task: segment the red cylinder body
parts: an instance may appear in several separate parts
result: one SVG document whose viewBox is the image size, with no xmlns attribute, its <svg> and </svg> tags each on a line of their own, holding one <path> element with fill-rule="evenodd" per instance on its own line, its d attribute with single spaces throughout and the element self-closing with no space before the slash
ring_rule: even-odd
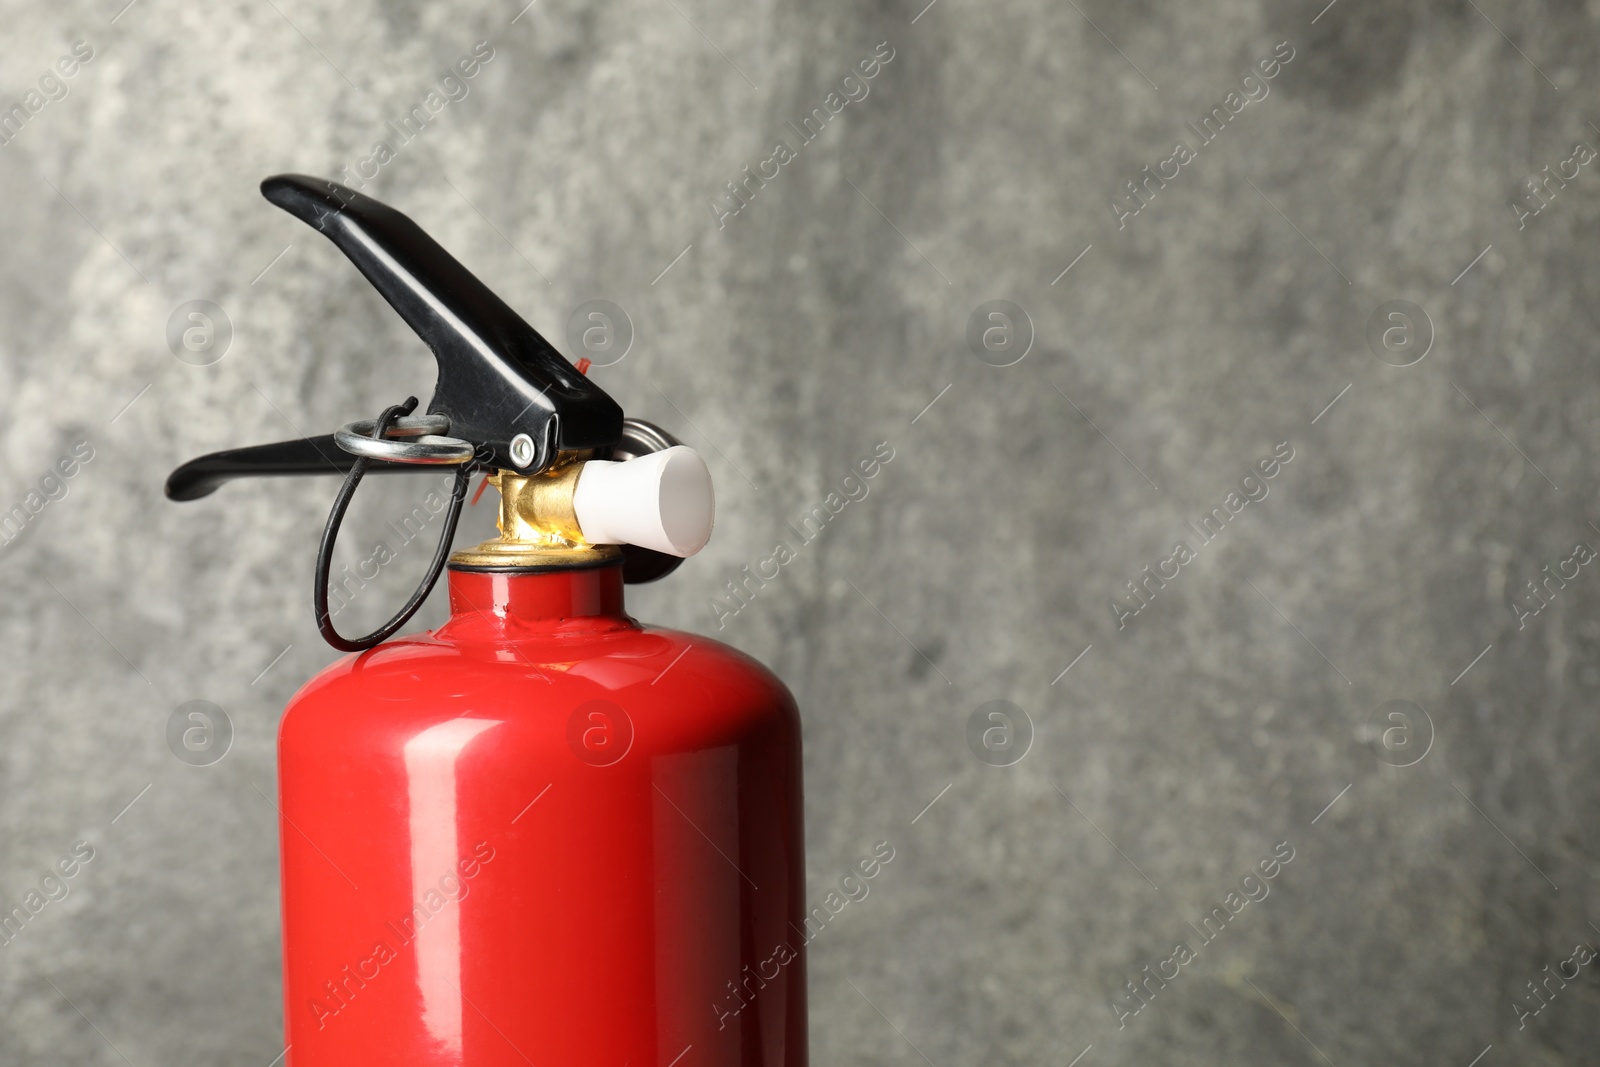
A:
<svg viewBox="0 0 1600 1067">
<path fill-rule="evenodd" d="M 806 1055 L 801 749 L 797 709 L 783 684 L 754 660 L 709 639 L 640 626 L 624 614 L 620 566 L 586 570 L 449 573 L 452 618 L 435 632 L 397 639 L 334 663 L 301 689 L 284 713 L 279 739 L 286 1037 L 293 1067 L 579 1067 L 805 1067 Z"/>
</svg>

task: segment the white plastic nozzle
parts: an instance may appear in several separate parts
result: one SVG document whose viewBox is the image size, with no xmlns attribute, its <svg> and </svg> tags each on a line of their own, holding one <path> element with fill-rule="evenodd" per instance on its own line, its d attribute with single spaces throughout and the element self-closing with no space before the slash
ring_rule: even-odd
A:
<svg viewBox="0 0 1600 1067">
<path fill-rule="evenodd" d="M 688 557 L 703 549 L 711 534 L 714 520 L 714 495 L 709 471 L 703 459 L 689 447 L 678 445 L 621 462 L 592 460 L 583 465 L 573 496 L 573 509 L 585 540 L 592 544 L 629 544 L 680 557 Z"/>
</svg>

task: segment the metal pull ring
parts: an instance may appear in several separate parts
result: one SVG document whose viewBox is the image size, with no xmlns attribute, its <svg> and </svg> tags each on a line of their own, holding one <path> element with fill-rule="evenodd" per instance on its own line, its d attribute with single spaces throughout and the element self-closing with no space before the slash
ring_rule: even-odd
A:
<svg viewBox="0 0 1600 1067">
<path fill-rule="evenodd" d="M 347 424 L 335 432 L 335 441 L 342 450 L 360 457 L 390 462 L 429 465 L 453 465 L 470 461 L 474 454 L 474 446 L 466 440 L 439 435 L 447 434 L 451 424 L 447 415 L 425 414 L 418 416 L 397 417 L 391 420 L 382 433 L 377 432 L 381 420 L 364 420 Z"/>
<path fill-rule="evenodd" d="M 370 436 L 352 439 L 383 448 L 414 448 L 429 441 L 428 432 L 437 428 L 441 416 L 424 416 L 413 419 L 404 419 L 416 408 L 417 398 L 413 396 L 403 403 L 389 407 L 375 421 L 351 424 L 340 431 L 339 445 L 357 456 L 333 504 L 319 548 L 314 584 L 314 614 L 322 637 L 339 651 L 358 652 L 372 648 L 397 632 L 418 610 L 435 585 L 446 564 L 470 480 L 474 450 L 469 443 L 461 441 L 465 454 L 452 459 L 399 459 L 388 451 L 375 455 L 347 446 L 341 437 L 353 427 L 370 427 Z M 428 464 L 459 463 L 439 542 L 428 570 L 407 603 L 383 626 L 362 638 L 348 639 L 339 634 L 332 623 L 328 605 L 328 588 L 332 556 L 337 534 L 355 490 L 374 459 Z M 413 442 L 383 440 L 389 432 L 417 437 Z M 431 440 L 455 444 L 454 439 L 435 438 Z"/>
</svg>

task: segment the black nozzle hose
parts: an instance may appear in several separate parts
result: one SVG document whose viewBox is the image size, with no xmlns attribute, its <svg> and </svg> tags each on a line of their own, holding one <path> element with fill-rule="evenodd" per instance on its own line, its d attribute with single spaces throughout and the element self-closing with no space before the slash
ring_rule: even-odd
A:
<svg viewBox="0 0 1600 1067">
<path fill-rule="evenodd" d="M 353 462 L 329 515 L 319 548 L 314 579 L 314 615 L 321 634 L 329 645 L 340 651 L 357 652 L 372 648 L 397 632 L 419 609 L 433 588 L 445 567 L 470 479 L 471 464 L 458 467 L 440 538 L 428 570 L 406 604 L 382 626 L 365 636 L 351 639 L 340 634 L 333 624 L 329 607 L 328 585 L 334 548 L 340 526 L 356 489 L 373 460 L 366 457 L 353 457 Z M 388 407 L 376 421 L 372 438 L 381 439 L 395 418 L 410 414 L 416 407 L 417 397 L 410 397 L 404 403 Z"/>
</svg>

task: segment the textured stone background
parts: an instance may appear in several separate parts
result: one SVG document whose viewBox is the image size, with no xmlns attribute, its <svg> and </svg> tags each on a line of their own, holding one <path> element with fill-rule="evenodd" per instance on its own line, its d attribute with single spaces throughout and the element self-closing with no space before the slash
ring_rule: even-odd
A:
<svg viewBox="0 0 1600 1067">
<path fill-rule="evenodd" d="M 330 660 L 307 610 L 313 550 L 334 486 L 327 479 L 235 485 L 200 504 L 167 504 L 159 486 L 172 465 L 206 450 L 327 430 L 431 385 L 431 359 L 339 253 L 256 193 L 266 174 L 352 167 L 452 61 L 487 39 L 494 60 L 367 188 L 415 218 L 564 348 L 567 315 L 590 298 L 625 308 L 638 335 L 629 357 L 594 374 L 632 412 L 661 422 L 707 453 L 720 487 L 718 537 L 669 582 L 632 597 L 637 615 L 718 635 L 776 667 L 806 712 L 810 886 L 816 896 L 881 839 L 898 858 L 811 946 L 815 1063 L 1068 1064 L 1192 1063 L 1430 1063 L 1598 1063 L 1596 964 L 1519 1030 L 1513 999 L 1579 942 L 1600 943 L 1596 697 L 1600 690 L 1600 578 L 1590 566 L 1520 630 L 1510 600 L 1581 540 L 1600 547 L 1600 372 L 1594 367 L 1600 174 L 1592 164 L 1518 229 L 1519 183 L 1599 139 L 1600 3 L 1253 0 L 748 5 L 710 0 L 389 3 L 0 2 L 0 101 L 18 100 L 77 39 L 95 56 L 0 154 L 0 508 L 20 502 L 79 440 L 94 457 L 0 554 L 0 902 L 10 909 L 80 840 L 96 857 L 0 954 L 0 1064 L 266 1065 L 281 1051 L 272 748 L 276 715 L 298 683 Z M 710 603 L 883 440 L 896 454 L 871 487 L 719 633 Z M 895 57 L 837 120 L 722 230 L 706 204 L 885 40 Z M 1284 440 L 1295 459 L 1125 630 L 1107 604 Z M 1280 841 L 1296 850 L 1281 876 L 1122 1030 L 1112 1004 Z M 1283 40 L 1296 58 L 1121 231 L 1110 202 Z M 200 769 L 176 761 L 163 736 L 172 709 L 195 698 L 223 706 L 236 734 L 225 760 Z M 1036 334 L 1025 360 L 999 369 L 968 350 L 967 319 L 987 299 L 1017 302 Z M 1363 340 L 1372 311 L 1389 299 L 1419 304 L 1436 336 L 1421 363 L 1390 367 Z M 168 352 L 167 317 L 191 298 L 221 304 L 235 332 L 223 359 L 193 367 Z M 1034 740 L 1015 766 L 984 765 L 965 741 L 972 710 L 1000 698 L 1026 709 Z M 348 561 L 421 491 L 400 479 L 374 484 L 346 541 Z M 422 564 L 418 551 L 339 619 L 349 629 L 387 613 Z M 1388 700 L 1414 701 L 1409 748 L 1388 749 L 1368 721 Z"/>
</svg>

